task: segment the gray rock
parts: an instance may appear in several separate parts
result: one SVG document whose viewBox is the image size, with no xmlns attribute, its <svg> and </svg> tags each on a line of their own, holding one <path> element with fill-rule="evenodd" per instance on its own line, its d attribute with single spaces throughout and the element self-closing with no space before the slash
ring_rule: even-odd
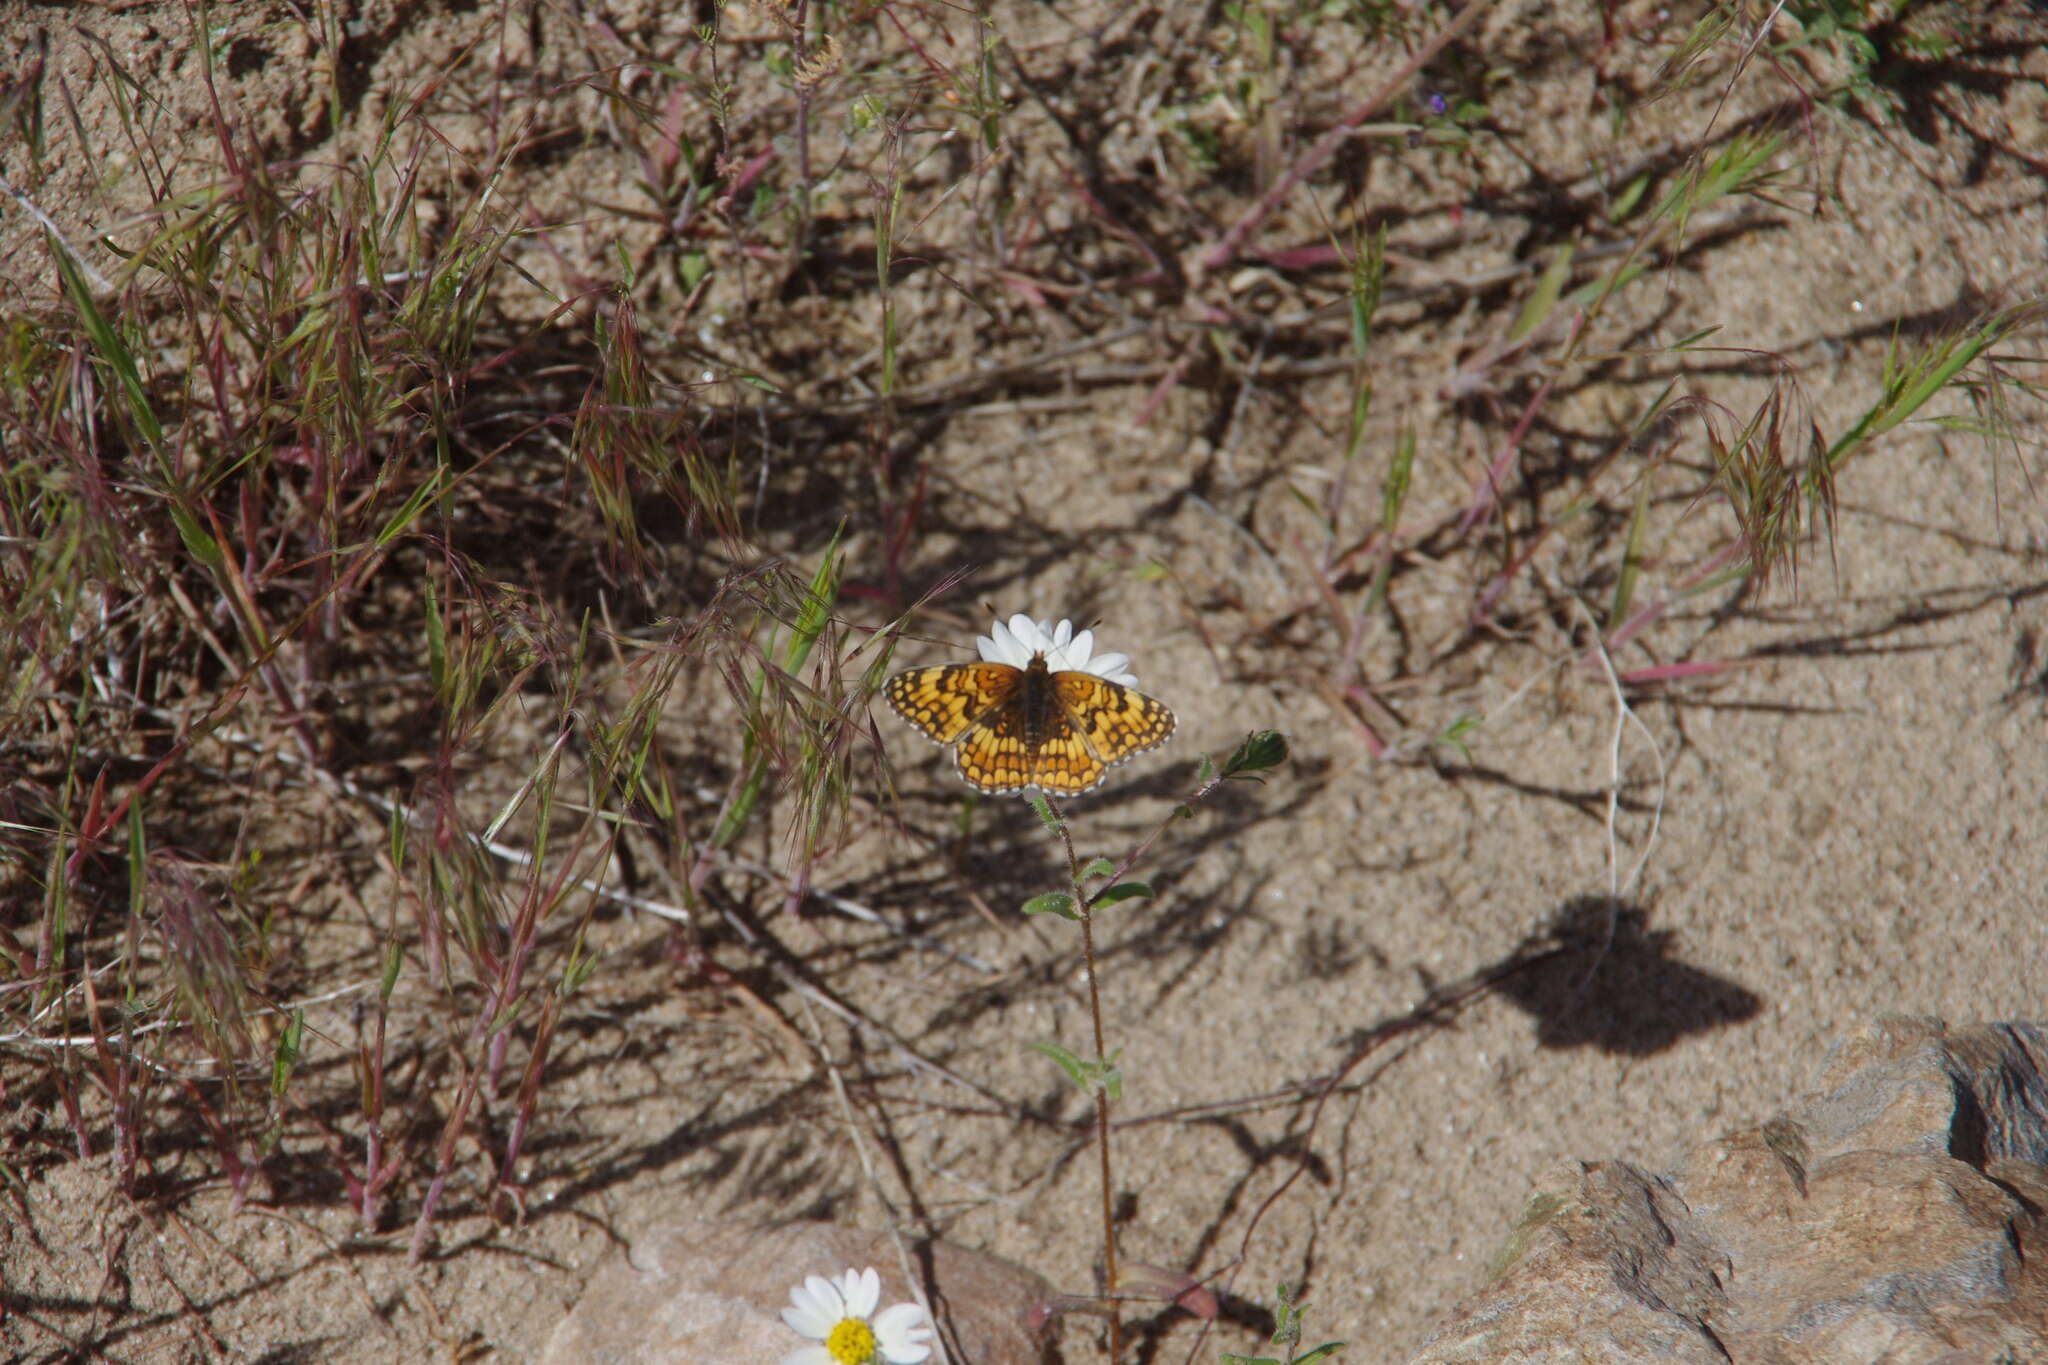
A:
<svg viewBox="0 0 2048 1365">
<path fill-rule="evenodd" d="M 1837 1043 L 1823 1060 L 1814 1091 L 1784 1117 L 1695 1147 L 1677 1171 L 1659 1176 L 1625 1162 L 1571 1164 L 1531 1197 L 1501 1253 L 1490 1285 L 1426 1343 L 1414 1365 L 1456 1362 L 1757 1362 L 1769 1365 L 2048 1363 L 2048 1080 L 2048 1024 L 2001 1024 L 1951 1030 L 1936 1020 L 1887 1015 Z"/>
<path fill-rule="evenodd" d="M 779 1320 L 791 1287 L 808 1275 L 835 1276 L 845 1269 L 874 1266 L 882 1277 L 882 1305 L 913 1299 L 892 1237 L 816 1222 L 743 1226 L 706 1220 L 666 1224 L 635 1240 L 626 1255 L 595 1274 L 575 1307 L 550 1337 L 540 1365 L 699 1365 L 710 1360 L 773 1364 L 804 1341 Z M 1029 1325 L 1031 1313 L 1051 1299 L 1048 1287 L 1034 1275 L 994 1257 L 942 1243 L 912 1243 L 911 1260 L 932 1288 L 931 1304 L 954 1360 L 981 1365 L 1041 1365 L 1044 1350 Z"/>
</svg>

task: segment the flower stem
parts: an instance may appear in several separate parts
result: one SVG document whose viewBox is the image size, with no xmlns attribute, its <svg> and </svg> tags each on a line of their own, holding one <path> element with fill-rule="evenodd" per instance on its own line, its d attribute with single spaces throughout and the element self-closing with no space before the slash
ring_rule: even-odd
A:
<svg viewBox="0 0 2048 1365">
<path fill-rule="evenodd" d="M 1098 1087 L 1095 1093 L 1097 1140 L 1101 1178 L 1101 1193 L 1105 1262 L 1105 1290 L 1109 1316 L 1109 1359 L 1113 1365 L 1119 1356 L 1120 1319 L 1112 1186 L 1109 1117 L 1110 1102 L 1106 1087 Z M 1088 977 L 1096 1057 L 1106 1057 L 1096 964 L 1092 938 L 1092 913 L 1083 912 L 1081 921 L 1084 955 Z"/>
<path fill-rule="evenodd" d="M 1099 1156 L 1105 1273 L 1104 1288 L 1109 1324 L 1109 1361 L 1113 1365 L 1120 1356 L 1120 1324 L 1109 1119 L 1110 1100 L 1105 1086 L 1098 1083 L 1094 1093 L 1096 1113 L 1096 1143 Z M 1079 910 L 1085 968 L 1087 976 L 1095 1058 L 1107 1057 L 1089 898 L 1082 884 L 1081 868 L 1063 812 L 1046 800 L 1056 817 L 1055 824 L 1066 853 L 1075 906 Z"/>
</svg>

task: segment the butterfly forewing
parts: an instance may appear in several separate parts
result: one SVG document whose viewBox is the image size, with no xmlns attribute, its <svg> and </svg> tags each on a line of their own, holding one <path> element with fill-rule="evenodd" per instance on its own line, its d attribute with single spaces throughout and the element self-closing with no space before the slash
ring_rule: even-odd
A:
<svg viewBox="0 0 2048 1365">
<path fill-rule="evenodd" d="M 1089 747 L 1106 764 L 1117 764 L 1167 741 L 1177 724 L 1171 711 L 1161 703 L 1130 688 L 1089 673 L 1064 671 L 1052 674 L 1053 691 L 1063 711 Z"/>
<path fill-rule="evenodd" d="M 932 740 L 945 746 L 955 743 L 976 721 L 1007 706 L 1016 697 L 1022 675 L 1021 669 L 999 663 L 982 662 L 948 664 L 908 670 L 889 679 L 883 691 L 893 710 Z"/>
</svg>

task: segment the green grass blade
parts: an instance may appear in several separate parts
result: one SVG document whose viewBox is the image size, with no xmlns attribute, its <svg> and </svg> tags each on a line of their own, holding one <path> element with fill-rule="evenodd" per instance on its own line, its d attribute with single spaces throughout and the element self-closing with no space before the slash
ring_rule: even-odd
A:
<svg viewBox="0 0 2048 1365">
<path fill-rule="evenodd" d="M 46 232 L 46 243 L 56 263 L 67 293 L 98 354 L 114 373 L 127 400 L 132 416 L 152 449 L 160 450 L 163 443 L 163 430 L 148 398 L 133 356 L 103 312 L 99 308 L 76 263 L 59 239 Z"/>
<path fill-rule="evenodd" d="M 1514 342 L 1525 338 L 1545 323 L 1556 308 L 1570 275 L 1576 248 L 1568 243 L 1557 249 L 1507 334 L 1507 341 Z"/>
</svg>

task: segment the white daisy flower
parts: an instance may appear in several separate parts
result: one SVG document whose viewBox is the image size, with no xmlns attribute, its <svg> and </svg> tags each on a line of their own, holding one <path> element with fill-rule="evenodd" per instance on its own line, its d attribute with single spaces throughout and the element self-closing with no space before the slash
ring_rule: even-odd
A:
<svg viewBox="0 0 2048 1365">
<path fill-rule="evenodd" d="M 848 1268 L 837 1280 L 812 1275 L 790 1291 L 791 1306 L 782 1309 L 781 1318 L 794 1331 L 815 1342 L 785 1354 L 780 1365 L 919 1365 L 931 1356 L 930 1333 L 922 1306 L 903 1302 L 875 1312 L 880 1296 L 880 1279 L 873 1267 L 858 1271 Z"/>
<path fill-rule="evenodd" d="M 1138 679 L 1128 670 L 1129 656 L 1122 653 L 1095 654 L 1092 629 L 1073 634 L 1070 620 L 1062 619 L 1054 626 L 1021 613 L 1012 616 L 1007 624 L 998 619 L 989 637 L 978 637 L 977 643 L 981 659 L 1027 668 L 1035 654 L 1044 654 L 1049 669 L 1090 673 L 1125 686 L 1134 686 Z"/>
</svg>

